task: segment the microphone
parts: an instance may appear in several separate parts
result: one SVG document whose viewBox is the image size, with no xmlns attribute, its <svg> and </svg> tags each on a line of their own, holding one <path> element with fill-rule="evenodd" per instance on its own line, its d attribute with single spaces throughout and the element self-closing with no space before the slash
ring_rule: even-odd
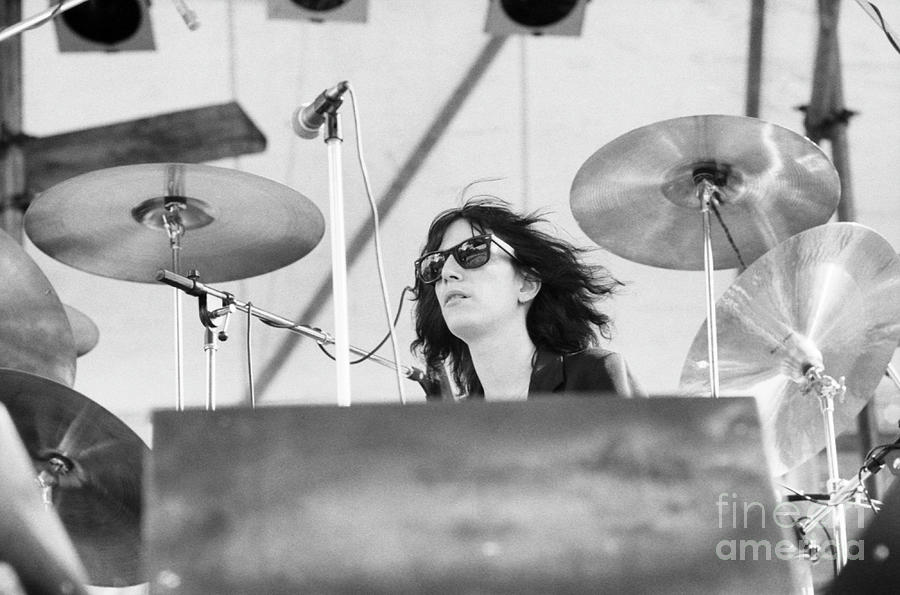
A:
<svg viewBox="0 0 900 595">
<path fill-rule="evenodd" d="M 344 101 L 340 98 L 349 88 L 348 81 L 342 81 L 333 87 L 325 90 L 312 102 L 304 104 L 297 108 L 292 115 L 292 128 L 299 137 L 307 139 L 312 139 L 317 137 L 320 129 L 325 122 L 325 114 L 335 112 Z"/>
<path fill-rule="evenodd" d="M 192 31 L 196 30 L 199 27 L 200 23 L 195 12 L 190 8 L 184 0 L 173 0 L 176 9 L 188 28 Z"/>
</svg>

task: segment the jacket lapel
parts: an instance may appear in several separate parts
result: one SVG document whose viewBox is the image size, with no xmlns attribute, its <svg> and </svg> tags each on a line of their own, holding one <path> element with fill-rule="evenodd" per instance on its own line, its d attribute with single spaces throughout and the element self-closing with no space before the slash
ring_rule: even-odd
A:
<svg viewBox="0 0 900 595">
<path fill-rule="evenodd" d="M 538 349 L 535 364 L 532 371 L 529 387 L 529 396 L 540 393 L 550 393 L 555 392 L 563 385 L 565 378 L 564 373 L 563 356 L 555 353 Z"/>
</svg>

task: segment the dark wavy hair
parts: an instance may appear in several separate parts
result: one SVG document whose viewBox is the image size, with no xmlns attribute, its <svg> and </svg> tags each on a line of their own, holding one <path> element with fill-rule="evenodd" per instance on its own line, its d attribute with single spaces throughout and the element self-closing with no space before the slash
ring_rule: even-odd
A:
<svg viewBox="0 0 900 595">
<path fill-rule="evenodd" d="M 563 354 L 578 351 L 597 344 L 597 333 L 607 339 L 611 338 L 611 319 L 596 306 L 598 301 L 609 296 L 621 284 L 603 266 L 584 263 L 579 257 L 589 249 L 577 248 L 536 228 L 537 224 L 547 221 L 540 211 L 522 215 L 515 213 L 508 203 L 494 196 L 478 196 L 468 200 L 460 207 L 441 212 L 432 222 L 422 254 L 437 250 L 448 227 L 456 220 L 465 219 L 479 233 L 490 232 L 501 238 L 514 248 L 518 262 L 513 261 L 523 274 L 539 278 L 542 284 L 526 316 L 527 332 L 537 348 Z M 435 292 L 434 284 L 424 284 L 416 277 L 414 296 L 416 338 L 411 345 L 412 351 L 424 358 L 428 370 L 437 370 L 448 360 L 451 374 L 456 385 L 468 395 L 477 395 L 482 390 L 473 366 L 468 345 L 451 333 L 445 322 Z"/>
</svg>

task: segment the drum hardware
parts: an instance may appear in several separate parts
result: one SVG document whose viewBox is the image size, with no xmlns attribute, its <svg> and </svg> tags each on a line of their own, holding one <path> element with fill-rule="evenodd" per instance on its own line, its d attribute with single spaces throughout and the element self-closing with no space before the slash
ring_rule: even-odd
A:
<svg viewBox="0 0 900 595">
<path fill-rule="evenodd" d="M 802 538 L 801 545 L 807 546 L 807 551 L 801 552 L 815 562 L 813 556 L 818 552 L 818 545 L 805 538 L 829 511 L 844 522 L 843 507 L 849 505 L 868 508 L 877 513 L 883 502 L 869 498 L 864 488 L 865 482 L 888 464 L 888 455 L 895 455 L 900 448 L 900 437 L 892 443 L 874 448 L 863 464 L 855 478 L 845 481 L 830 481 L 831 487 L 827 495 L 821 495 L 822 502 L 817 502 L 823 506 L 814 513 L 795 525 Z M 836 568 L 838 572 L 847 563 L 849 552 L 845 534 L 843 539 L 839 539 L 836 532 L 834 539 L 835 551 L 837 551 Z M 892 473 L 896 474 L 898 470 L 893 466 L 898 459 L 894 458 L 889 468 Z M 803 499 L 813 499 L 811 495 Z"/>
<path fill-rule="evenodd" d="M 55 511 L 72 541 L 93 585 L 110 587 L 133 585 L 146 581 L 141 566 L 142 465 L 149 457 L 149 449 L 127 425 L 89 398 L 60 383 L 20 370 L 0 369 L 0 401 L 8 412 L 31 460 L 34 474 L 45 507 Z"/>
<path fill-rule="evenodd" d="M 835 379 L 825 374 L 823 369 L 817 366 L 809 366 L 805 373 L 806 383 L 801 392 L 806 395 L 813 395 L 818 398 L 823 420 L 825 435 L 825 446 L 829 475 L 827 489 L 829 493 L 838 492 L 841 482 L 838 466 L 838 457 L 834 419 L 834 404 L 836 399 L 842 403 L 846 392 L 845 378 Z M 847 532 L 843 501 L 832 506 L 832 516 L 833 538 L 836 555 L 836 568 L 838 572 L 846 565 L 848 558 Z"/>
<path fill-rule="evenodd" d="M 769 447 L 773 475 L 781 475 L 825 448 L 828 466 L 827 505 L 798 526 L 805 547 L 807 533 L 830 511 L 837 572 L 845 566 L 849 557 L 844 507 L 861 484 L 859 480 L 852 486 L 839 479 L 835 428 L 848 428 L 874 392 L 900 338 L 900 260 L 886 240 L 872 230 L 854 223 L 836 223 L 816 227 L 789 238 L 752 263 L 720 298 L 717 306 L 721 322 L 717 332 L 724 356 L 722 365 L 723 385 L 731 394 L 756 396 L 765 442 Z M 704 334 L 702 329 L 696 336 L 682 372 L 681 389 L 690 392 L 702 390 Z M 816 554 L 815 547 L 804 554 L 812 559 Z M 813 417 L 821 417 L 821 424 L 813 424 Z M 816 397 L 818 413 L 810 397 Z"/>
<path fill-rule="evenodd" d="M 840 181 L 832 163 L 817 145 L 793 131 L 753 118 L 717 115 L 679 117 L 642 127 L 620 136 L 598 150 L 581 166 L 572 184 L 570 203 L 577 223 L 593 241 L 617 255 L 642 264 L 680 270 L 704 269 L 706 282 L 707 338 L 705 371 L 708 378 L 708 390 L 714 398 L 720 394 L 718 336 L 713 294 L 712 270 L 747 266 L 774 246 L 801 231 L 827 221 L 839 201 Z M 720 227 L 711 226 L 710 212 L 714 213 Z M 703 225 L 695 225 L 698 211 Z"/>
<path fill-rule="evenodd" d="M 162 200 L 161 210 L 150 205 L 159 201 L 152 199 L 143 203 L 136 208 L 133 214 L 142 224 L 152 228 L 156 227 L 155 216 L 159 216 L 162 221 L 162 225 L 168 237 L 172 256 L 171 262 L 174 272 L 181 272 L 181 240 L 187 228 L 182 220 L 181 212 L 187 207 L 187 201 L 178 194 L 176 169 L 170 165 L 167 177 L 168 187 L 167 194 Z M 183 341 L 183 309 L 181 299 L 181 293 L 176 290 L 173 294 L 175 360 L 176 378 L 176 410 L 180 411 L 184 410 L 184 364 Z M 197 226 L 209 224 L 204 222 Z"/>
<path fill-rule="evenodd" d="M 162 269 L 158 271 L 157 278 L 160 282 L 167 284 L 195 297 L 212 296 L 222 300 L 223 308 L 232 308 L 257 318 L 267 325 L 289 331 L 312 339 L 321 345 L 336 345 L 335 335 L 319 329 L 300 324 L 236 298 L 231 294 L 215 288 L 191 278 L 178 275 L 170 271 Z M 350 345 L 347 350 L 358 355 L 367 356 L 367 359 L 398 372 L 408 379 L 419 382 L 425 378 L 424 371 L 372 354 L 364 349 Z M 213 312 L 222 312 L 221 308 Z"/>
<path fill-rule="evenodd" d="M 715 267 L 711 238 L 710 212 L 718 190 L 713 182 L 713 171 L 699 171 L 694 173 L 694 180 L 697 186 L 697 195 L 700 201 L 703 232 L 703 245 L 705 280 L 706 296 L 706 309 L 708 324 L 707 341 L 708 347 L 710 397 L 719 398 L 719 378 L 718 355 L 715 311 L 714 284 L 712 273 Z"/>
<path fill-rule="evenodd" d="M 224 291 L 225 296 L 220 307 L 212 311 L 208 310 L 207 293 L 203 293 L 198 296 L 199 317 L 204 328 L 204 351 L 206 355 L 206 401 L 205 406 L 207 410 L 216 410 L 216 354 L 218 350 L 218 341 L 224 341 L 228 339 L 227 329 L 232 315 L 236 310 L 234 303 L 234 295 Z M 188 278 L 197 283 L 200 278 L 198 271 L 193 270 Z M 255 407 L 255 400 L 251 399 L 251 407 Z M 218 323 L 219 319 L 223 320 L 220 328 Z M 180 293 L 179 289 L 175 287 L 175 291 Z"/>
<path fill-rule="evenodd" d="M 35 245 L 54 259 L 84 271 L 121 280 L 152 283 L 160 266 L 168 260 L 176 274 L 185 268 L 203 270 L 207 281 L 228 281 L 242 279 L 275 270 L 301 259 L 317 245 L 324 232 L 324 221 L 320 211 L 308 198 L 282 184 L 244 172 L 197 164 L 161 163 L 115 167 L 76 176 L 53 186 L 33 201 L 25 215 L 25 230 Z M 184 409 L 183 364 L 183 314 L 180 291 L 173 289 L 176 383 L 176 410 Z"/>
<path fill-rule="evenodd" d="M 772 476 L 782 475 L 819 453 L 830 440 L 822 423 L 820 405 L 804 395 L 803 389 L 811 385 L 807 374 L 814 368 L 834 379 L 845 378 L 844 398 L 833 406 L 834 427 L 836 434 L 852 426 L 860 410 L 865 406 L 886 370 L 900 337 L 900 259 L 886 240 L 873 230 L 859 224 L 842 222 L 819 226 L 792 236 L 749 265 L 717 300 L 721 394 L 756 396 L 764 438 L 769 450 Z M 682 393 L 699 395 L 707 392 L 707 330 L 701 327 L 696 334 L 682 370 L 679 388 Z"/>
</svg>

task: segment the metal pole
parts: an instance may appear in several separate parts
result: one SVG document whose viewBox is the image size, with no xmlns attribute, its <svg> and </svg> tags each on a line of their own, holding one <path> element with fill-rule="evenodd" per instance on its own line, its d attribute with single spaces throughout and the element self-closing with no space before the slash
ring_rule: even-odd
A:
<svg viewBox="0 0 900 595">
<path fill-rule="evenodd" d="M 0 43 L 42 23 L 50 20 L 57 15 L 81 4 L 88 0 L 67 0 L 60 5 L 54 5 L 43 11 L 25 19 L 17 23 L 0 30 Z"/>
<path fill-rule="evenodd" d="M 765 7 L 765 0 L 752 0 L 750 27 L 748 57 L 747 90 L 745 109 L 745 115 L 752 117 L 759 117 L 760 111 L 759 106 L 760 102 L 763 52 L 763 42 Z"/>
<path fill-rule="evenodd" d="M 708 352 L 710 388 L 712 398 L 719 398 L 719 380 L 716 313 L 715 308 L 713 270 L 714 272 L 714 258 L 712 248 L 710 214 L 710 205 L 715 193 L 715 187 L 708 179 L 700 179 L 697 186 L 701 205 L 701 212 L 703 221 L 704 245 L 703 243 L 706 296 L 707 326 Z"/>
</svg>

